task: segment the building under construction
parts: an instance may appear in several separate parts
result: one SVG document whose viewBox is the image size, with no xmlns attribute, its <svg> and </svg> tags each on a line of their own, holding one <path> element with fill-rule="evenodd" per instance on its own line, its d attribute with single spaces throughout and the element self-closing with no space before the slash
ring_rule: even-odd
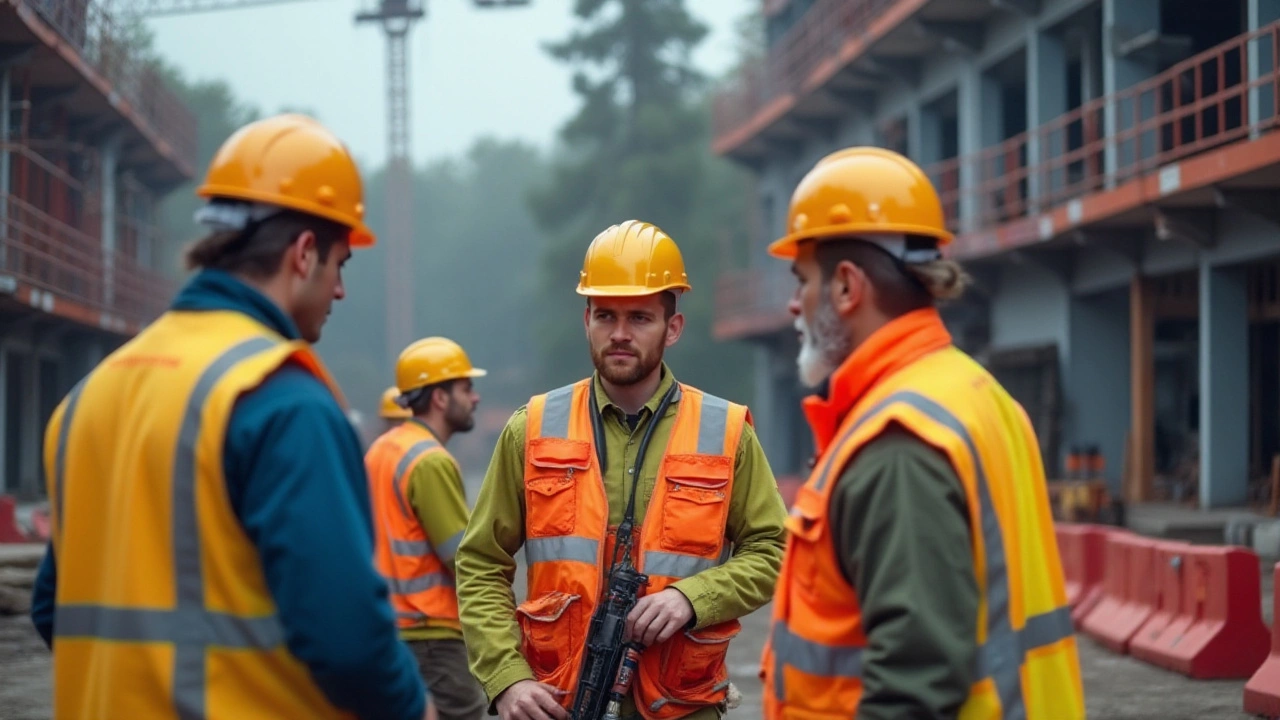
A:
<svg viewBox="0 0 1280 720">
<path fill-rule="evenodd" d="M 166 192 L 192 177 L 196 160 L 196 120 L 163 83 L 156 68 L 139 56 L 125 25 L 97 3 L 81 0 L 0 0 L 0 459 L 0 493 L 29 499 L 43 494 L 41 449 L 44 421 L 72 385 L 108 353 L 164 309 L 174 290 L 174 280 L 161 271 L 160 257 L 170 257 L 156 231 L 156 206 Z"/>
<path fill-rule="evenodd" d="M 714 150 L 755 170 L 760 233 L 750 239 L 749 264 L 723 273 L 717 289 L 716 334 L 758 347 L 756 417 L 775 472 L 802 474 L 812 444 L 799 411 L 795 334 L 785 306 L 795 284 L 784 264 L 765 255 L 765 243 L 783 234 L 791 190 L 820 157 L 838 148 L 863 144 L 893 148 L 923 165 L 939 189 L 957 239 L 950 251 L 977 279 L 977 290 L 945 311 L 956 342 L 987 365 L 1023 404 L 1038 429 L 1049 476 L 1062 478 L 1075 458 L 1095 447 L 1106 464 L 1088 463 L 1130 500 L 1198 498 L 1202 507 L 1237 506 L 1269 493 L 1262 482 L 1280 448 L 1280 117 L 1280 0 L 765 0 L 767 51 L 715 99 Z"/>
</svg>

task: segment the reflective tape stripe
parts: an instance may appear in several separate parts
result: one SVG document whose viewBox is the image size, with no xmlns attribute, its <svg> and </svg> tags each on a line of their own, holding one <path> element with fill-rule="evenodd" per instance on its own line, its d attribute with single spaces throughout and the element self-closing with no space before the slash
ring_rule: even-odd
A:
<svg viewBox="0 0 1280 720">
<path fill-rule="evenodd" d="M 535 538 L 526 541 L 524 548 L 527 562 L 531 564 L 535 563 L 557 561 L 574 561 L 595 564 L 598 558 L 599 542 L 593 539 L 575 536 L 559 536 L 555 537 Z"/>
<path fill-rule="evenodd" d="M 724 447 L 729 405 L 728 401 L 712 395 L 704 394 L 698 431 L 697 452 L 703 454 L 720 455 L 724 453 Z"/>
<path fill-rule="evenodd" d="M 424 613 L 416 611 L 409 612 L 405 611 L 396 611 L 395 615 L 399 619 L 411 620 L 412 621 L 428 619 L 429 616 Z"/>
<path fill-rule="evenodd" d="M 172 610 L 151 610 L 85 605 L 58 606 L 54 632 L 58 636 L 98 637 L 119 642 L 164 642 L 174 644 L 172 691 L 176 714 L 182 720 L 203 720 L 206 716 L 206 653 L 209 647 L 269 648 L 281 644 L 283 633 L 274 617 L 244 618 L 208 611 L 204 606 L 204 584 L 196 496 L 198 442 L 202 433 L 203 413 L 209 397 L 220 380 L 240 362 L 277 346 L 277 341 L 261 336 L 242 341 L 214 359 L 198 378 L 188 398 L 181 421 L 171 474 L 171 525 L 176 607 Z M 65 446 L 60 447 L 59 473 L 64 472 Z"/>
<path fill-rule="evenodd" d="M 181 638 L 184 643 L 231 648 L 271 649 L 284 643 L 284 630 L 275 616 L 249 618 L 198 609 L 161 610 L 109 607 L 97 605 L 61 605 L 56 608 L 55 626 L 59 638 L 88 637 L 121 642 L 166 643 Z"/>
<path fill-rule="evenodd" d="M 419 576 L 405 579 L 391 578 L 389 584 L 394 592 L 401 595 L 408 595 L 426 591 L 440 587 L 453 586 L 453 578 L 442 572 L 432 572 Z"/>
<path fill-rule="evenodd" d="M 420 557 L 432 553 L 432 547 L 429 541 L 425 540 L 400 540 L 392 539 L 390 542 L 391 550 L 394 555 L 408 557 Z"/>
<path fill-rule="evenodd" d="M 61 534 L 63 525 L 64 491 L 65 484 L 67 443 L 73 417 L 82 391 L 87 381 L 87 376 L 79 381 L 68 394 L 66 406 L 59 428 L 59 433 L 55 461 L 55 485 L 57 520 L 57 531 Z"/>
<path fill-rule="evenodd" d="M 438 557 L 443 561 L 453 558 L 463 537 L 465 529 L 459 531 L 454 535 L 439 545 L 436 551 Z"/>
<path fill-rule="evenodd" d="M 409 448 L 397 463 L 392 480 L 394 487 L 394 492 L 404 516 L 410 518 L 415 517 L 410 508 L 403 492 L 403 482 L 404 476 L 424 453 L 432 449 L 439 447 L 439 443 L 434 439 L 426 439 L 417 442 Z"/>
<path fill-rule="evenodd" d="M 698 573 L 721 564 L 716 560 L 690 555 L 657 551 L 646 551 L 644 555 L 644 572 L 650 575 L 683 578 L 690 577 Z"/>
<path fill-rule="evenodd" d="M 574 389 L 574 385 L 568 385 L 552 391 L 546 394 L 542 417 L 540 436 L 545 437 L 564 439 L 568 439 L 571 406 Z"/>
<path fill-rule="evenodd" d="M 1062 608 L 1027 618 L 1024 630 L 1013 630 L 1009 613 L 1010 588 L 1002 532 L 992 499 L 988 478 L 976 445 L 964 424 L 943 406 L 928 397 L 912 391 L 902 391 L 889 396 L 869 409 L 832 447 L 839 448 L 867 422 L 892 405 L 903 404 L 913 408 L 949 430 L 963 441 L 973 460 L 976 475 L 981 525 L 986 554 L 987 641 L 978 649 L 977 672 L 979 678 L 992 677 L 1007 720 L 1025 719 L 1025 706 L 1021 687 L 1020 668 L 1029 650 L 1058 642 L 1074 634 L 1068 611 Z M 831 479 L 836 452 L 831 452 L 825 460 L 815 487 L 821 491 Z M 779 698 L 786 698 L 781 669 L 784 657 L 775 650 L 775 690 Z M 795 649 L 798 662 L 784 661 L 802 670 L 800 664 L 819 655 L 808 654 L 808 649 Z M 811 646 L 831 650 L 825 646 L 801 640 L 796 648 Z M 776 623 L 789 638 L 797 638 L 780 623 Z M 818 665 L 831 669 L 835 665 Z"/>
</svg>

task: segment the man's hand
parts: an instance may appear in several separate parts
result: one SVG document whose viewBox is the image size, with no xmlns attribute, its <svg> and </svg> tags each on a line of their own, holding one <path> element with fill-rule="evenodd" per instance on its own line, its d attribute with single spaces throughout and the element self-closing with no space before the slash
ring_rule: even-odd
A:
<svg viewBox="0 0 1280 720">
<path fill-rule="evenodd" d="M 567 693 L 552 686 L 532 680 L 521 680 L 510 686 L 499 695 L 496 701 L 496 709 L 501 720 L 567 720 L 569 714 L 559 703 L 557 698 Z"/>
<path fill-rule="evenodd" d="M 625 641 L 638 641 L 647 647 L 665 641 L 684 628 L 694 617 L 693 607 L 683 593 L 674 588 L 668 588 L 658 593 L 640 598 L 627 619 Z"/>
</svg>

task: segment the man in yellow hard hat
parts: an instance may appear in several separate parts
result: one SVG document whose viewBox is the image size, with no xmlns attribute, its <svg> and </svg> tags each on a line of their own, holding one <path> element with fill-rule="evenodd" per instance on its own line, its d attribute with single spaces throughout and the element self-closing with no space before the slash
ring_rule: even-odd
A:
<svg viewBox="0 0 1280 720">
<path fill-rule="evenodd" d="M 951 239 L 936 191 L 920 168 L 898 153 L 859 146 L 828 155 L 801 180 L 792 197 L 786 235 L 770 247 L 771 255 L 790 260 L 799 285 L 789 305 L 801 337 L 800 377 L 808 386 L 828 382 L 828 392 L 803 403 L 820 456 L 792 508 L 787 549 L 773 604 L 773 627 L 763 661 L 766 718 L 855 717 L 860 720 L 912 717 L 1014 718 L 1068 720 L 1085 717 L 1080 673 L 1036 435 L 1024 411 L 989 373 L 953 345 L 935 305 L 961 295 L 968 277 L 940 251 Z"/>
<path fill-rule="evenodd" d="M 162 316 L 102 362 L 68 394 L 52 415 L 45 435 L 45 463 L 54 539 L 40 571 L 31 614 L 40 633 L 53 647 L 54 718 L 198 718 L 265 717 L 412 720 L 425 717 L 425 691 L 411 654 L 398 638 L 384 580 L 374 570 L 368 489 L 357 436 L 344 414 L 344 400 L 313 349 L 334 301 L 345 296 L 341 270 L 354 249 L 374 244 L 363 218 L 362 183 L 355 161 L 337 138 L 310 117 L 281 115 L 249 124 L 232 135 L 216 153 L 198 194 L 209 201 L 196 216 L 213 231 L 187 251 L 188 266 L 197 271 Z"/>
<path fill-rule="evenodd" d="M 400 354 L 396 366 L 397 405 L 407 406 L 412 416 L 374 441 L 366 455 L 376 533 L 375 566 L 388 580 L 400 634 L 417 658 L 422 676 L 433 697 L 440 720 L 479 720 L 487 709 L 483 694 L 467 667 L 467 656 L 459 621 L 454 579 L 455 554 L 469 518 L 464 485 L 458 464 L 444 448 L 454 434 L 471 431 L 479 398 L 472 381 L 487 372 L 474 366 L 460 345 L 446 338 L 431 337 L 413 343 Z"/>
<path fill-rule="evenodd" d="M 690 287 L 679 249 L 671 238 L 651 224 L 629 220 L 599 233 L 587 250 L 576 292 L 588 298 L 583 320 L 595 373 L 591 377 L 532 399 L 511 417 L 500 437 L 457 559 L 462 624 L 473 669 L 502 720 L 564 719 L 575 699 L 591 620 L 612 580 L 636 569 L 650 578 L 625 620 L 625 640 L 643 647 L 632 687 L 620 709 L 622 717 L 708 720 L 722 714 L 728 690 L 726 650 L 740 628 L 739 618 L 766 604 L 776 576 L 784 534 L 785 508 L 746 408 L 677 382 L 662 355 L 679 340 L 684 324 L 677 298 Z M 514 606 L 511 585 L 521 547 L 527 563 L 527 602 Z M 606 692 L 614 680 L 611 667 L 596 687 Z"/>
<path fill-rule="evenodd" d="M 413 417 L 413 413 L 407 408 L 400 405 L 397 400 L 400 395 L 399 389 L 394 385 L 387 388 L 380 397 L 379 416 L 383 421 L 382 433 L 386 433 L 397 427 L 405 421 Z"/>
</svg>

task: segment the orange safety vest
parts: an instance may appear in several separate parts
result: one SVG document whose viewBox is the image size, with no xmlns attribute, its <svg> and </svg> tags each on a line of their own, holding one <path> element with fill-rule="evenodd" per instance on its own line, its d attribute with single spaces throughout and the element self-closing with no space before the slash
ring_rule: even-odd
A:
<svg viewBox="0 0 1280 720">
<path fill-rule="evenodd" d="M 827 512 L 839 477 L 857 451 L 894 422 L 947 455 L 966 491 L 974 564 L 980 593 L 973 684 L 959 716 L 962 720 L 1037 719 L 1068 720 L 1085 717 L 1081 676 L 1039 451 L 1033 429 L 1023 410 L 984 369 L 954 346 L 935 309 L 925 309 L 902 316 L 871 336 L 832 377 L 830 401 L 810 397 L 805 405 L 821 454 L 810 479 L 799 491 L 788 521 L 789 536 L 774 599 L 772 632 L 763 656 L 765 716 L 771 720 L 812 720 L 846 718 L 855 713 L 863 691 L 860 677 L 866 638 L 856 590 L 841 572 Z"/>
<path fill-rule="evenodd" d="M 528 600 L 516 610 L 523 634 L 522 652 L 538 680 L 567 691 L 561 702 L 568 708 L 574 697 L 591 617 L 603 592 L 616 529 L 608 526 L 609 511 L 603 478 L 595 450 L 589 401 L 593 381 L 587 379 L 531 399 L 527 411 L 524 488 Z M 734 475 L 734 458 L 745 424 L 750 422 L 748 409 L 680 384 L 672 433 L 659 467 L 654 491 L 633 548 L 633 563 L 651 579 L 641 596 L 659 592 L 677 581 L 723 563 L 728 556 L 725 532 Z M 685 630 L 642 653 L 633 693 L 639 712 L 650 720 L 671 720 L 724 701 L 729 683 L 725 657 L 730 639 L 741 630 L 737 619 L 696 630 Z"/>
<path fill-rule="evenodd" d="M 258 554 L 230 505 L 223 465 L 224 438 L 235 401 L 287 362 L 297 363 L 327 383 L 341 405 L 341 395 L 306 342 L 288 340 L 243 313 L 170 311 L 100 363 L 55 410 L 46 430 L 45 455 L 58 576 L 53 660 L 54 718 L 345 718 L 315 684 L 307 667 L 289 652 Z"/>
<path fill-rule="evenodd" d="M 408 482 L 414 467 L 431 455 L 446 452 L 430 431 L 417 422 L 408 421 L 386 432 L 371 445 L 365 457 L 370 483 L 370 495 L 375 524 L 375 568 L 388 580 L 391 601 L 400 629 L 423 627 L 429 618 L 457 621 L 459 616 L 454 580 L 441 559 L 441 554 L 453 555 L 460 537 L 442 540 L 434 547 L 408 501 Z"/>
</svg>

